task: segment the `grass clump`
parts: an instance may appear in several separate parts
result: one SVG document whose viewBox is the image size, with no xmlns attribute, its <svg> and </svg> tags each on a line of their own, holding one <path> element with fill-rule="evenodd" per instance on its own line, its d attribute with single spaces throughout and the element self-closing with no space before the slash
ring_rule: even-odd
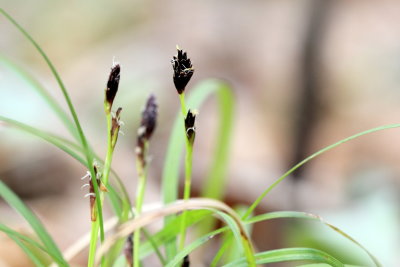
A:
<svg viewBox="0 0 400 267">
<path fill-rule="evenodd" d="M 375 266 L 380 266 L 378 260 L 364 247 L 344 232 L 315 215 L 299 212 L 286 211 L 252 215 L 263 198 L 286 177 L 312 159 L 342 144 L 364 135 L 387 129 L 400 127 L 400 124 L 382 126 L 353 135 L 318 151 L 299 163 L 279 178 L 245 210 L 243 216 L 219 200 L 224 194 L 225 175 L 229 151 L 229 143 L 232 127 L 234 101 L 229 84 L 216 80 L 207 80 L 192 90 L 187 102 L 185 98 L 186 88 L 194 72 L 192 63 L 186 52 L 177 47 L 177 55 L 172 58 L 173 81 L 180 100 L 181 112 L 177 116 L 171 134 L 163 171 L 162 184 L 163 205 L 149 210 L 143 202 L 149 165 L 147 153 L 151 137 L 156 127 L 157 115 L 157 104 L 154 94 L 149 97 L 142 113 L 141 123 L 137 133 L 136 151 L 136 161 L 138 180 L 136 196 L 128 195 L 128 191 L 112 168 L 112 160 L 122 123 L 120 119 L 122 108 L 113 109 L 113 103 L 118 91 L 121 69 L 119 64 L 113 65 L 105 89 L 104 106 L 107 129 L 107 150 L 104 160 L 94 153 L 86 138 L 67 90 L 54 66 L 46 54 L 28 33 L 4 10 L 0 8 L 0 13 L 12 23 L 41 54 L 55 77 L 67 103 L 70 115 L 38 84 L 33 88 L 38 90 L 52 109 L 60 118 L 70 132 L 72 140 L 66 139 L 0 115 L 0 121 L 17 129 L 29 133 L 46 141 L 59 148 L 85 166 L 88 171 L 89 187 L 91 231 L 62 253 L 37 216 L 0 180 L 0 196 L 19 213 L 24 217 L 36 234 L 38 241 L 23 235 L 1 223 L 0 231 L 4 232 L 21 247 L 36 266 L 48 266 L 48 258 L 53 266 L 69 266 L 76 255 L 85 248 L 89 247 L 87 266 L 143 266 L 143 260 L 150 255 L 155 255 L 162 266 L 190 266 L 190 254 L 196 249 L 221 234 L 231 234 L 231 238 L 223 238 L 219 250 L 215 252 L 215 258 L 204 260 L 212 266 L 255 266 L 268 263 L 296 261 L 325 264 L 332 266 L 346 266 L 342 261 L 323 251 L 310 248 L 287 248 L 265 251 L 255 251 L 247 226 L 266 220 L 285 218 L 313 220 L 324 224 L 349 240 L 365 252 Z M 202 193 L 205 198 L 191 198 L 192 158 L 196 134 L 195 119 L 201 104 L 212 95 L 218 99 L 221 123 L 215 147 L 214 159 Z M 183 149 L 185 153 L 185 170 L 183 199 L 178 199 L 179 164 Z M 106 221 L 102 215 L 105 198 L 109 198 L 116 216 Z M 186 238 L 186 233 L 189 227 L 199 227 L 201 235 L 190 242 Z M 150 232 L 145 228 L 155 221 L 164 219 L 164 227 L 156 232 Z M 223 256 L 232 244 L 239 248 L 239 253 L 225 261 Z M 216 229 L 213 221 L 216 216 L 226 225 Z M 112 186 L 109 179 L 115 179 L 116 187 Z M 39 252 L 49 255 L 45 261 Z M 115 232 L 109 233 L 112 228 Z"/>
</svg>

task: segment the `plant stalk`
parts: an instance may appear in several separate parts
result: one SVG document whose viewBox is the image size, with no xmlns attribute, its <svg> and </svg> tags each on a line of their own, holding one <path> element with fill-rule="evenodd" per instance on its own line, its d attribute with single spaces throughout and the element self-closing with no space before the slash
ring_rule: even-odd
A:
<svg viewBox="0 0 400 267">
<path fill-rule="evenodd" d="M 111 134 L 112 120 L 111 113 L 106 111 L 107 131 L 107 152 L 104 164 L 101 182 L 102 182 L 106 187 L 108 183 L 111 166 L 113 152 L 112 141 L 112 132 Z M 99 224 L 99 219 L 91 223 L 91 235 L 89 251 L 88 262 L 88 267 L 93 267 L 97 244 L 98 238 Z M 104 197 L 104 193 L 99 191 L 101 209 L 103 207 Z M 96 176 L 95 178 L 96 182 L 97 185 Z M 103 266 L 103 260 L 102 263 Z"/>
<path fill-rule="evenodd" d="M 136 195 L 136 203 L 135 207 L 136 211 L 136 216 L 140 215 L 142 211 L 142 207 L 144 198 L 145 186 L 146 188 L 147 174 L 146 165 L 145 161 L 142 161 L 138 159 L 136 164 L 137 168 L 138 176 L 138 185 Z M 133 266 L 135 267 L 139 267 L 140 265 L 140 258 L 139 254 L 140 242 L 141 229 L 139 228 L 134 232 L 133 249 Z M 148 141 L 146 141 L 144 145 L 144 155 L 147 156 Z"/>
<path fill-rule="evenodd" d="M 187 201 L 190 197 L 191 184 L 192 166 L 192 160 L 193 144 L 189 142 L 186 133 L 186 129 L 184 125 L 183 129 L 185 134 L 184 135 L 186 140 L 186 144 L 185 167 L 185 177 L 184 188 L 183 199 Z M 182 211 L 182 219 L 180 227 L 180 233 L 179 250 L 182 250 L 184 247 L 186 236 L 186 230 L 185 226 L 186 226 L 187 215 L 186 211 Z M 179 95 L 183 119 L 184 121 L 187 114 L 187 111 L 185 103 L 185 93 L 183 92 Z"/>
</svg>

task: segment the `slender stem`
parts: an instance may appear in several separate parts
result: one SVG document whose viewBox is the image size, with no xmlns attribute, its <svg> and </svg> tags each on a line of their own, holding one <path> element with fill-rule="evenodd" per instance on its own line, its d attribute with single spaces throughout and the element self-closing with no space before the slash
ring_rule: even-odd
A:
<svg viewBox="0 0 400 267">
<path fill-rule="evenodd" d="M 107 152 L 104 164 L 101 183 L 102 182 L 106 187 L 108 183 L 111 166 L 113 152 L 112 141 L 112 135 L 111 131 L 112 125 L 112 118 L 110 112 L 106 111 L 107 131 Z M 96 222 L 92 222 L 91 231 L 91 237 L 89 250 L 88 263 L 88 267 L 93 267 L 96 250 L 98 238 L 99 224 L 99 220 L 94 221 Z M 102 208 L 104 199 L 104 193 L 100 191 L 100 202 Z M 97 180 L 96 183 L 97 185 Z"/>
<path fill-rule="evenodd" d="M 192 166 L 192 158 L 193 146 L 186 137 L 186 130 L 185 125 L 183 129 L 185 133 L 186 145 L 185 168 L 185 177 L 184 188 L 183 199 L 187 201 L 190 197 L 191 184 Z M 184 247 L 184 245 L 186 237 L 186 231 L 185 227 L 186 225 L 187 215 L 186 211 L 183 211 L 182 216 L 182 218 L 180 228 L 180 237 L 179 248 L 181 251 Z M 184 92 L 179 95 L 181 104 L 181 107 L 183 118 L 184 121 L 187 114 L 187 111 L 185 103 L 185 96 Z"/>
<path fill-rule="evenodd" d="M 183 115 L 183 119 L 185 119 L 186 114 L 187 116 L 187 111 L 185 103 L 185 94 L 184 92 L 180 94 L 179 95 L 181 105 L 182 115 Z M 186 129 L 185 132 L 186 133 Z M 186 134 L 184 135 L 186 136 Z"/>
<path fill-rule="evenodd" d="M 96 221 L 92 222 L 91 225 L 91 232 L 90 245 L 89 249 L 88 262 L 87 266 L 90 267 L 94 266 L 94 262 L 95 258 L 96 248 L 98 236 L 99 224 L 97 219 Z"/>
<path fill-rule="evenodd" d="M 187 151 L 185 159 L 185 174 L 184 193 L 183 198 L 186 202 L 190 197 L 191 186 L 192 164 L 192 157 L 193 147 L 188 141 L 187 143 Z M 186 231 L 185 229 L 187 217 L 187 212 L 183 210 L 182 216 L 181 227 L 180 234 L 181 232 L 179 247 L 181 251 L 184 247 L 184 245 L 186 237 Z"/>
<path fill-rule="evenodd" d="M 142 207 L 143 203 L 147 177 L 146 163 L 145 160 L 140 160 L 138 159 L 136 164 L 137 168 L 138 176 L 138 185 L 136 195 L 136 203 L 135 207 L 136 211 L 136 216 L 140 215 L 142 211 Z M 133 249 L 133 267 L 140 267 L 140 258 L 139 254 L 141 229 L 139 228 L 134 232 Z M 143 154 L 145 158 L 147 155 L 148 141 L 145 141 Z"/>
</svg>

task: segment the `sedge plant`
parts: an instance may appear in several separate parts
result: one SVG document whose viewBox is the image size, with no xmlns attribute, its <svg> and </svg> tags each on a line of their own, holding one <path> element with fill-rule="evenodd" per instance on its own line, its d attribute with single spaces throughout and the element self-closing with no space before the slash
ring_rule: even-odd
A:
<svg viewBox="0 0 400 267">
<path fill-rule="evenodd" d="M 184 188 L 183 197 L 184 200 L 188 200 L 190 196 L 192 169 L 192 163 L 193 147 L 195 136 L 195 121 L 196 115 L 192 110 L 187 110 L 185 102 L 185 89 L 193 74 L 194 70 L 190 58 L 188 58 L 187 53 L 182 50 L 177 45 L 177 55 L 173 57 L 172 61 L 173 71 L 173 78 L 174 84 L 179 96 L 181 106 L 182 116 L 184 120 L 184 129 L 186 144 Z M 181 224 L 180 233 L 179 249 L 182 250 L 184 246 L 186 234 L 185 226 L 187 214 L 184 210 L 182 217 L 183 217 Z"/>
<path fill-rule="evenodd" d="M 208 98 L 214 96 L 219 100 L 221 128 L 215 148 L 218 153 L 214 153 L 213 164 L 209 176 L 204 180 L 205 187 L 204 196 L 219 198 L 223 197 L 229 142 L 232 126 L 234 101 L 230 86 L 225 82 L 217 80 L 207 80 L 194 87 L 188 96 L 187 102 L 190 109 L 186 109 L 185 90 L 194 72 L 192 64 L 186 53 L 178 47 L 178 53 L 172 60 L 174 84 L 179 96 L 181 106 L 171 132 L 162 179 L 162 191 L 164 203 L 151 207 L 144 203 L 147 173 L 149 167 L 147 153 L 149 142 L 156 125 L 157 105 L 154 96 L 150 96 L 144 108 L 136 142 L 136 160 L 138 179 L 136 194 L 129 194 L 119 177 L 112 168 L 112 160 L 122 123 L 120 119 L 122 108 L 113 109 L 113 102 L 118 90 L 121 68 L 117 63 L 113 65 L 106 85 L 104 106 L 107 129 L 107 149 L 104 159 L 97 155 L 86 138 L 71 98 L 52 62 L 39 45 L 8 13 L 0 8 L 0 13 L 19 30 L 41 55 L 52 72 L 67 103 L 68 112 L 48 93 L 45 88 L 26 72 L 0 55 L 0 64 L 12 73 L 27 81 L 31 89 L 37 91 L 70 132 L 72 138 L 64 138 L 49 132 L 0 115 L 1 122 L 15 129 L 37 137 L 58 148 L 75 159 L 88 171 L 89 182 L 87 183 L 90 208 L 91 230 L 64 251 L 59 248 L 42 223 L 32 211 L 4 182 L 0 180 L 0 196 L 26 220 L 35 234 L 35 238 L 27 236 L 0 222 L 0 230 L 16 242 L 36 266 L 70 266 L 76 256 L 85 249 L 89 249 L 87 266 L 112 266 L 116 267 L 131 266 L 145 266 L 147 257 L 154 255 L 159 261 L 161 266 L 190 266 L 189 255 L 198 248 L 216 239 L 221 233 L 228 238 L 222 239 L 214 258 L 204 259 L 204 263 L 214 266 L 256 266 L 262 264 L 294 261 L 320 264 L 315 266 L 332 266 L 337 267 L 348 266 L 333 253 L 313 248 L 302 247 L 284 248 L 262 251 L 256 251 L 251 238 L 251 226 L 260 222 L 285 218 L 315 221 L 326 226 L 351 242 L 355 247 L 364 251 L 370 266 L 381 266 L 378 260 L 363 246 L 349 235 L 316 215 L 301 212 L 283 211 L 255 214 L 255 209 L 268 194 L 272 190 L 294 171 L 318 156 L 361 136 L 392 128 L 399 128 L 400 124 L 387 125 L 367 130 L 343 139 L 316 152 L 296 165 L 280 177 L 246 208 L 241 214 L 219 200 L 208 198 L 192 198 L 190 193 L 191 187 L 193 147 L 196 135 L 195 122 L 196 114 L 193 110 L 199 109 Z M 185 150 L 185 161 L 183 199 L 178 199 L 180 157 Z M 194 237 L 190 244 L 185 237 L 189 227 L 207 229 L 203 234 Z M 102 214 L 107 198 L 116 216 L 105 220 Z M 148 231 L 147 226 L 165 218 L 163 227 L 156 231 Z M 238 252 L 226 258 L 222 257 L 233 243 Z M 208 222 L 215 217 L 222 221 L 224 226 L 214 227 Z M 160 247 L 166 247 L 165 251 L 161 251 Z M 205 228 L 201 224 L 208 224 Z"/>
</svg>

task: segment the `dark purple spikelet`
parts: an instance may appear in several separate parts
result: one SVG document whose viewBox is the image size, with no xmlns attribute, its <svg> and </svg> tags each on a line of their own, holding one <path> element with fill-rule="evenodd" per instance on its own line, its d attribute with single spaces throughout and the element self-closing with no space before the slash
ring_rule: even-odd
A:
<svg viewBox="0 0 400 267">
<path fill-rule="evenodd" d="M 145 144 L 151 137 L 153 133 L 156 126 L 157 116 L 157 105 L 155 96 L 151 95 L 148 99 L 145 107 L 142 113 L 142 117 L 140 126 L 138 130 L 137 145 L 136 152 L 138 157 L 141 161 L 144 166 L 145 163 L 145 154 L 144 156 L 145 150 Z"/>
<path fill-rule="evenodd" d="M 183 260 L 181 267 L 190 267 L 189 255 L 186 255 Z"/>
<path fill-rule="evenodd" d="M 157 112 L 157 106 L 156 99 L 154 95 L 150 95 L 150 96 L 147 101 L 145 108 L 142 113 L 141 125 L 144 129 L 143 135 L 145 139 L 149 140 L 153 133 L 156 126 Z"/>
<path fill-rule="evenodd" d="M 133 248 L 133 239 L 132 234 L 130 234 L 127 239 L 126 242 L 124 249 L 124 254 L 127 262 L 129 266 L 133 266 L 132 258 Z"/>
<path fill-rule="evenodd" d="M 108 103 L 109 109 L 110 111 L 115 97 L 117 93 L 120 79 L 120 66 L 121 65 L 117 64 L 116 65 L 112 67 L 107 84 L 107 87 L 105 93 L 106 102 Z"/>
<path fill-rule="evenodd" d="M 119 131 L 122 123 L 120 119 L 120 114 L 123 108 L 119 107 L 116 112 L 116 113 L 112 115 L 111 135 L 112 143 L 112 147 L 114 148 L 116 144 L 118 137 Z"/>
<path fill-rule="evenodd" d="M 196 130 L 194 125 L 195 123 L 196 114 L 193 111 L 189 110 L 185 119 L 185 125 L 186 133 L 188 140 L 192 143 L 194 142 L 195 134 L 195 130 Z"/>
<path fill-rule="evenodd" d="M 178 48 L 177 49 L 178 54 L 172 58 L 171 62 L 173 67 L 174 72 L 173 79 L 175 86 L 179 94 L 183 93 L 194 72 L 191 61 L 187 56 L 187 53 L 182 50 Z"/>
</svg>

